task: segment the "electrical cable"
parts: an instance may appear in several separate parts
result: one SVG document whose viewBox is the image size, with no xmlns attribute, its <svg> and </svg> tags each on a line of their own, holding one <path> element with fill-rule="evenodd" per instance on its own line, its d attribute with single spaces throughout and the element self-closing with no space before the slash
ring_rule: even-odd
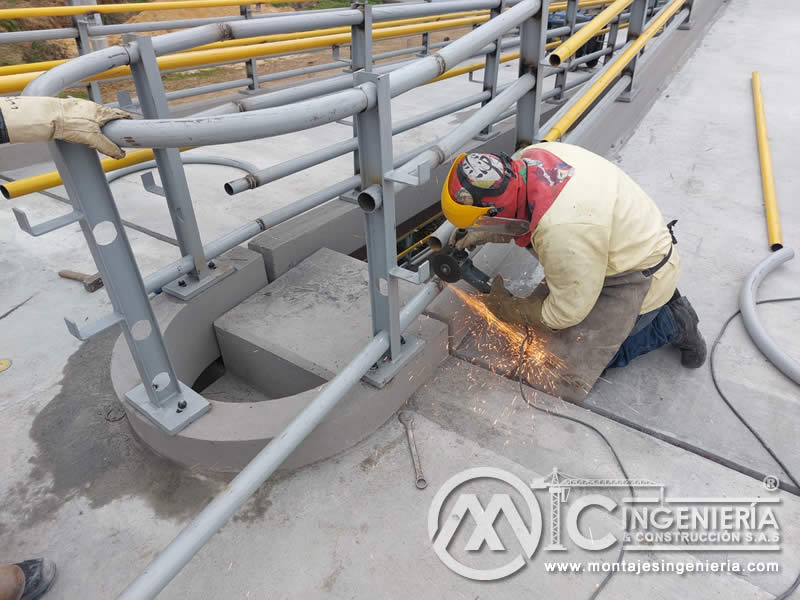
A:
<svg viewBox="0 0 800 600">
<path fill-rule="evenodd" d="M 715 352 L 730 323 L 741 313 L 737 311 L 726 320 L 714 341 L 709 356 L 710 370 L 713 384 L 719 395 L 729 409 L 780 467 L 792 483 L 800 489 L 800 484 L 770 446 L 733 405 L 721 389 L 717 379 L 714 364 Z M 525 351 L 531 336 L 530 328 L 526 326 L 526 336 L 520 347 L 520 357 L 518 371 L 518 381 L 521 396 L 527 405 L 533 409 L 554 417 L 580 424 L 597 435 L 607 446 L 624 478 L 629 479 L 628 475 L 620 458 L 613 446 L 604 434 L 591 424 L 580 419 L 546 408 L 536 405 L 529 401 L 524 391 L 523 372 Z M 792 583 L 785 591 L 775 597 L 775 600 L 787 600 L 800 586 L 800 573 Z M 588 600 L 595 600 L 614 574 L 612 569 L 598 585 Z M 800 296 L 759 300 L 756 304 L 778 303 L 796 301 L 800 301 Z M 621 563 L 624 553 L 624 545 L 622 545 L 616 561 Z M 628 488 L 633 498 L 635 493 L 629 483 Z M 625 530 L 628 531 L 628 523 Z"/>
<path fill-rule="evenodd" d="M 724 402 L 737 419 L 742 423 L 770 456 L 780 467 L 788 478 L 796 487 L 800 488 L 800 484 L 770 446 L 733 405 L 721 389 L 717 379 L 714 364 L 715 351 L 719 344 L 730 323 L 742 312 L 737 310 L 726 320 L 712 345 L 709 358 L 712 381 L 716 390 Z M 800 586 L 800 573 L 793 582 L 784 592 L 775 597 L 775 600 L 787 600 Z M 800 296 L 758 300 L 756 304 L 778 303 L 796 301 L 800 301 Z"/>
<path fill-rule="evenodd" d="M 518 371 L 518 381 L 521 396 L 527 405 L 533 409 L 554 417 L 580 424 L 598 436 L 609 449 L 624 479 L 629 480 L 628 474 L 617 452 L 609 440 L 601 431 L 591 424 L 580 419 L 546 408 L 536 405 L 528 400 L 524 390 L 523 377 L 523 371 L 525 351 L 531 337 L 530 327 L 525 325 L 526 335 L 520 347 L 520 357 Z M 590 595 L 589 600 L 595 600 L 611 579 L 616 571 L 611 569 Z M 626 548 L 622 544 L 617 559 L 617 563 L 621 563 Z M 628 482 L 628 488 L 632 498 L 636 496 L 632 487 Z M 627 521 L 625 531 L 629 530 Z"/>
</svg>

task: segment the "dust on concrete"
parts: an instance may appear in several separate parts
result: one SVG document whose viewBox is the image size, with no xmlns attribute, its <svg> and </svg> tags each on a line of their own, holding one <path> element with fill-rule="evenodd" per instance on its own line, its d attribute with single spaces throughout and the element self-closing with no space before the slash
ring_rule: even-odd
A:
<svg viewBox="0 0 800 600">
<path fill-rule="evenodd" d="M 372 453 L 360 462 L 359 465 L 363 472 L 369 472 L 376 468 L 384 456 L 397 446 L 406 440 L 407 437 L 404 428 L 400 424 L 401 432 L 399 435 L 380 446 L 374 446 Z"/>
<path fill-rule="evenodd" d="M 145 499 L 159 517 L 180 520 L 190 517 L 207 504 L 225 483 L 205 478 L 154 454 L 139 442 L 125 418 L 119 419 L 120 404 L 113 390 L 110 375 L 110 356 L 120 329 L 114 328 L 84 343 L 69 359 L 64 369 L 60 392 L 37 414 L 29 434 L 38 446 L 38 454 L 28 460 L 34 466 L 29 481 L 12 488 L 3 501 L 6 507 L 21 516 L 17 526 L 29 527 L 49 519 L 63 503 L 77 496 L 85 497 L 93 508 L 99 508 L 117 499 L 134 496 Z"/>
</svg>

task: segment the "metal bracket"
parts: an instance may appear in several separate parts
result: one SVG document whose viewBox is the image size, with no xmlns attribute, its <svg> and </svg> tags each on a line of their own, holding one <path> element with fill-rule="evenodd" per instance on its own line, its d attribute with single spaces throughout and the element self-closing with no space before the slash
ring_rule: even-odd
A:
<svg viewBox="0 0 800 600">
<path fill-rule="evenodd" d="M 223 279 L 235 272 L 235 268 L 230 265 L 216 265 L 215 268 L 208 270 L 208 275 L 200 280 L 187 274 L 163 286 L 163 291 L 184 301 L 189 300 Z"/>
<path fill-rule="evenodd" d="M 356 205 L 358 205 L 357 197 L 359 193 L 358 191 L 352 191 L 340 195 L 339 198 L 340 200 Z"/>
<path fill-rule="evenodd" d="M 21 229 L 32 236 L 37 237 L 76 222 L 82 219 L 84 215 L 80 211 L 74 210 L 69 213 L 44 222 L 37 225 L 31 225 L 26 213 L 19 208 L 13 207 L 12 210 Z"/>
<path fill-rule="evenodd" d="M 417 352 L 421 351 L 426 341 L 406 333 L 403 338 L 403 352 L 394 360 L 390 360 L 387 356 L 381 359 L 362 377 L 362 381 L 380 389 L 386 386 L 396 374 Z"/>
<path fill-rule="evenodd" d="M 68 318 L 64 318 L 68 330 L 77 340 L 85 341 L 97 334 L 125 320 L 123 316 L 115 312 L 110 314 L 90 324 L 81 328 L 72 320 Z"/>
<path fill-rule="evenodd" d="M 154 177 L 152 172 L 148 172 L 141 175 L 141 179 L 144 189 L 149 192 L 162 197 L 166 197 L 166 193 L 163 187 L 156 184 Z"/>
<path fill-rule="evenodd" d="M 425 163 L 416 166 L 416 173 L 410 170 L 403 170 L 403 166 L 389 172 L 383 177 L 387 180 L 414 186 L 422 185 L 431 179 L 431 168 L 429 164 Z"/>
<path fill-rule="evenodd" d="M 427 281 L 430 277 L 430 262 L 426 262 L 421 264 L 416 272 L 408 270 L 398 266 L 390 270 L 390 276 L 418 285 L 419 285 Z"/>
<path fill-rule="evenodd" d="M 137 103 L 134 103 L 130 92 L 126 90 L 122 90 L 117 93 L 117 97 L 119 108 L 135 115 L 142 116 L 141 106 Z"/>
<path fill-rule="evenodd" d="M 154 405 L 150 400 L 142 383 L 125 394 L 127 401 L 163 430 L 170 435 L 174 435 L 209 411 L 211 407 L 210 403 L 202 396 L 178 380 L 179 391 L 169 398 L 163 406 Z"/>
</svg>

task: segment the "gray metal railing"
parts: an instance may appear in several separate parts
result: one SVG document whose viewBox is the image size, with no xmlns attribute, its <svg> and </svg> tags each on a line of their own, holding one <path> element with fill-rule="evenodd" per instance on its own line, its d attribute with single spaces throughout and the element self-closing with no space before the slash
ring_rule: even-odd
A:
<svg viewBox="0 0 800 600">
<path fill-rule="evenodd" d="M 186 300 L 225 277 L 210 267 L 213 258 L 267 229 L 338 196 L 359 204 L 364 211 L 374 337 L 295 419 L 213 500 L 119 596 L 126 599 L 154 598 L 369 370 L 371 381 L 387 382 L 418 345 L 404 343 L 402 334 L 440 290 L 422 260 L 414 273 L 398 266 L 396 256 L 395 196 L 399 188 L 426 183 L 433 169 L 445 162 L 472 138 L 491 134 L 490 125 L 516 114 L 517 147 L 542 139 L 540 134 L 581 97 L 575 94 L 546 124 L 542 124 L 543 103 L 596 79 L 613 66 L 618 54 L 596 72 L 572 73 L 581 63 L 578 59 L 556 69 L 545 67 L 548 0 L 521 0 L 506 10 L 502 0 L 455 0 L 444 2 L 356 8 L 231 21 L 223 28 L 210 24 L 153 38 L 132 37 L 124 47 L 108 48 L 76 58 L 45 73 L 26 88 L 25 95 L 54 95 L 69 86 L 118 66 L 131 65 L 145 118 L 137 121 L 115 121 L 104 127 L 105 134 L 124 147 L 157 147 L 155 156 L 170 214 L 182 213 L 183 219 L 173 221 L 182 258 L 145 278 L 141 276 L 97 153 L 87 147 L 58 141 L 49 146 L 75 211 L 67 219 L 60 217 L 40 226 L 54 228 L 79 221 L 112 302 L 113 313 L 84 328 L 68 321 L 69 329 L 82 340 L 119 322 L 143 383 L 127 393 L 126 399 L 167 432 L 175 433 L 208 410 L 208 402 L 176 377 L 147 294 L 159 288 Z M 352 62 L 362 67 L 351 74 L 251 98 L 185 119 L 168 119 L 165 110 L 167 97 L 161 84 L 155 57 L 217 40 L 345 25 L 352 27 Z M 357 151 L 357 174 L 246 224 L 205 246 L 200 239 L 177 147 L 229 143 L 272 136 L 329 123 L 345 117 L 354 117 L 355 137 L 228 183 L 231 193 L 270 182 L 336 156 Z M 371 23 L 383 20 L 443 13 L 467 7 L 491 8 L 491 20 L 431 54 L 388 67 L 371 68 Z M 392 98 L 427 83 L 473 56 L 486 56 L 481 92 L 399 122 L 392 122 Z M 445 136 L 397 157 L 392 150 L 392 135 L 478 103 L 482 106 Z M 498 85 L 497 57 L 504 35 L 519 35 L 520 54 L 518 77 L 512 83 Z M 646 61 L 638 60 L 611 87 L 612 98 L 627 90 Z M 402 279 L 422 284 L 421 291 L 404 307 L 399 306 L 398 281 Z M 690 18 L 690 10 L 685 7 L 652 45 L 653 51 Z M 630 14 L 646 14 L 652 0 L 634 0 Z M 609 34 L 605 48 L 594 56 L 614 55 L 618 39 Z M 558 77 L 552 89 L 544 89 L 545 80 L 554 74 Z M 607 106 L 610 101 L 601 99 L 596 108 Z"/>
</svg>

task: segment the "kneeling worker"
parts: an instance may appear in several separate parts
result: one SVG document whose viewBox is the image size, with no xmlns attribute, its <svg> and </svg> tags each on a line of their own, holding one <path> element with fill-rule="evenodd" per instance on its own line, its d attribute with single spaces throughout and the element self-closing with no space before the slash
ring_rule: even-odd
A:
<svg viewBox="0 0 800 600">
<path fill-rule="evenodd" d="M 469 154 L 456 158 L 442 192 L 442 209 L 449 222 L 468 232 L 454 244 L 459 248 L 514 239 L 519 246 L 530 247 L 544 269 L 545 279 L 529 298 L 513 296 L 506 291 L 502 277 L 497 276 L 483 302 L 501 320 L 531 328 L 550 351 L 565 363 L 555 387 L 544 391 L 575 402 L 584 398 L 604 369 L 625 366 L 636 357 L 670 343 L 680 349 L 682 366 L 696 369 L 705 363 L 706 344 L 698 329 L 698 316 L 686 297 L 676 290 L 681 266 L 673 235 L 654 202 L 627 174 L 607 160 L 578 146 L 552 142 L 532 145 L 513 155 Z"/>
</svg>

